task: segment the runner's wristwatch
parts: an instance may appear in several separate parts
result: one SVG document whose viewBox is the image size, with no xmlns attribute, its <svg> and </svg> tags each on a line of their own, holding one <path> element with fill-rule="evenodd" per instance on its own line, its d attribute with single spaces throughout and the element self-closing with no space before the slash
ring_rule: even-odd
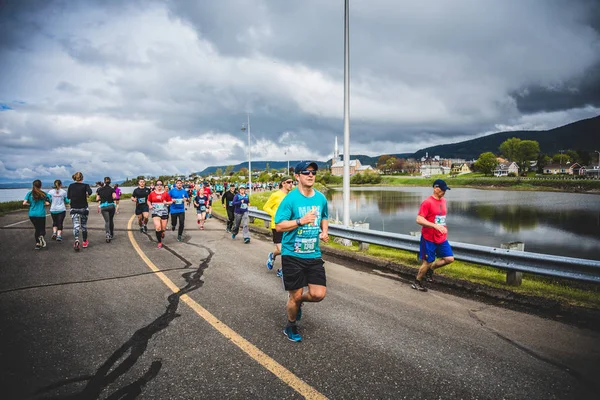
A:
<svg viewBox="0 0 600 400">
<path fill-rule="evenodd" d="M 300 219 L 296 219 L 296 223 L 298 226 L 302 226 L 301 220 Z"/>
</svg>

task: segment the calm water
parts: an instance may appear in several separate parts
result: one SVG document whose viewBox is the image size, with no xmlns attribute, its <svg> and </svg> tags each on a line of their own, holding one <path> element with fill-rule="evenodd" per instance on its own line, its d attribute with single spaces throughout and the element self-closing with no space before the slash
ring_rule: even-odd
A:
<svg viewBox="0 0 600 400">
<path fill-rule="evenodd" d="M 456 188 L 447 192 L 448 215 L 447 220 L 450 241 L 469 243 L 497 247 L 502 243 L 514 241 L 524 242 L 526 251 L 589 259 L 600 260 L 600 195 L 585 194 L 466 189 Z M 420 229 L 415 220 L 421 202 L 433 192 L 431 188 L 378 188 L 352 189 L 350 199 L 350 220 L 368 222 L 371 229 L 406 234 Z M 328 192 L 330 218 L 342 219 L 343 200 L 341 190 Z"/>
</svg>

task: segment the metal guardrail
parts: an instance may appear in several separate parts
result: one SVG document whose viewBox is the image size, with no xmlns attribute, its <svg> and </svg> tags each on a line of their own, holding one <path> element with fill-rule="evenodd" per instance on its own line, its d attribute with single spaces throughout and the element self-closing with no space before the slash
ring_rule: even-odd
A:
<svg viewBox="0 0 600 400">
<path fill-rule="evenodd" d="M 473 263 L 490 266 L 511 271 L 519 271 L 542 275 L 600 283 L 600 261 L 559 256 L 497 248 L 457 242 L 450 242 L 456 259 Z M 408 235 L 356 228 L 349 228 L 342 225 L 330 224 L 329 229 L 330 235 L 364 243 L 379 245 L 408 251 L 419 252 L 420 238 Z M 257 210 L 250 210 L 248 216 L 268 221 L 272 220 L 270 215 L 265 212 Z"/>
</svg>

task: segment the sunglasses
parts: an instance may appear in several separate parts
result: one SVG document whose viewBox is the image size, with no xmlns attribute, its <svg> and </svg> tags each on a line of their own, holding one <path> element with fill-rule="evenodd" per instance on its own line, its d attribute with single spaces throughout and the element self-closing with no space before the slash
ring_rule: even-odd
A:
<svg viewBox="0 0 600 400">
<path fill-rule="evenodd" d="M 313 170 L 304 170 L 299 173 L 306 176 L 311 175 L 315 176 L 317 173 L 317 171 Z"/>
<path fill-rule="evenodd" d="M 287 184 L 291 184 L 294 182 L 292 181 L 286 181 L 283 183 Z"/>
<path fill-rule="evenodd" d="M 155 186 L 163 186 L 163 184 L 161 183 L 156 183 Z"/>
</svg>

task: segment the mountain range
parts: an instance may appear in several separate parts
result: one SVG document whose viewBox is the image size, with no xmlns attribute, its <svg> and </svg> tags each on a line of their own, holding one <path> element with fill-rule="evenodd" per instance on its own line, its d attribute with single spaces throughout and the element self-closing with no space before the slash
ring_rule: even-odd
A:
<svg viewBox="0 0 600 400">
<path fill-rule="evenodd" d="M 451 144 L 439 145 L 421 149 L 414 153 L 389 154 L 397 158 L 414 158 L 418 159 L 426 155 L 444 158 L 457 158 L 469 160 L 477 159 L 482 153 L 489 152 L 499 155 L 499 146 L 506 140 L 514 137 L 524 140 L 534 140 L 538 142 L 542 153 L 553 155 L 562 150 L 581 150 L 591 152 L 595 150 L 600 150 L 600 115 L 595 117 L 578 121 L 567 125 L 548 130 L 534 131 L 505 131 L 495 133 L 478 138 Z M 287 161 L 252 161 L 252 169 L 265 170 L 267 163 L 271 169 L 287 168 Z M 351 155 L 351 159 L 359 159 L 361 164 L 375 166 L 380 156 Z M 226 166 L 211 166 L 197 173 L 201 175 L 214 174 L 219 167 L 225 172 Z M 323 161 L 317 161 L 320 168 L 330 167 L 332 160 Z M 243 162 L 233 166 L 233 171 L 238 171 L 242 168 L 247 168 L 247 162 Z M 298 161 L 290 161 L 289 164 L 292 168 Z"/>
</svg>

